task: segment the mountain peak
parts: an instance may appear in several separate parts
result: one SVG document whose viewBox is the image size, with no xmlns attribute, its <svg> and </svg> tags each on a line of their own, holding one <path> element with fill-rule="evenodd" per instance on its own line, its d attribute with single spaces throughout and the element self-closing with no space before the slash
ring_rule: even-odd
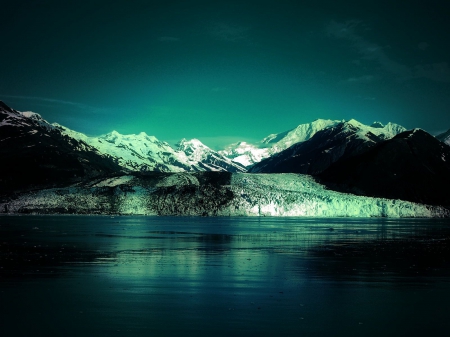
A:
<svg viewBox="0 0 450 337">
<path fill-rule="evenodd" d="M 32 119 L 36 121 L 42 122 L 46 122 L 42 117 L 40 114 L 30 111 L 24 111 L 19 113 L 25 117 Z"/>
<path fill-rule="evenodd" d="M 2 101 L 0 99 L 0 109 L 8 111 L 8 112 L 12 112 L 14 110 L 11 108 Z"/>
<path fill-rule="evenodd" d="M 446 143 L 446 144 L 450 145 L 450 129 L 447 131 L 436 136 L 436 138 L 442 142 Z"/>
<path fill-rule="evenodd" d="M 377 121 L 374 121 L 370 126 L 374 128 L 384 128 L 384 126 L 381 122 Z"/>
<path fill-rule="evenodd" d="M 344 122 L 351 125 L 358 126 L 358 127 L 363 124 L 361 123 L 355 119 L 351 118 L 353 119 L 351 119 L 347 121 Z"/>
<path fill-rule="evenodd" d="M 198 145 L 204 145 L 201 141 L 195 138 L 188 140 L 186 138 L 182 138 L 178 143 L 179 144 L 187 144 L 200 146 Z"/>
</svg>

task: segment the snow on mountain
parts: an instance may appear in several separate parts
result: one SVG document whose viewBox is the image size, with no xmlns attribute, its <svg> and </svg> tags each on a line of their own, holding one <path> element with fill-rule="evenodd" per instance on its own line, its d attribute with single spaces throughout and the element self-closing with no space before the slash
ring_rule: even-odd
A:
<svg viewBox="0 0 450 337">
<path fill-rule="evenodd" d="M 247 167 L 248 167 L 283 150 L 296 143 L 304 141 L 313 136 L 316 132 L 340 122 L 336 120 L 330 120 L 318 119 L 310 123 L 301 124 L 292 130 L 276 134 L 269 135 L 257 143 L 253 144 L 242 142 L 235 143 L 230 145 L 223 150 L 218 152 L 237 162 Z"/>
<path fill-rule="evenodd" d="M 116 159 L 120 166 L 133 171 L 149 171 L 176 172 L 191 171 L 190 165 L 185 161 L 180 160 L 179 156 L 168 143 L 159 140 L 153 136 L 149 136 L 143 132 L 137 134 L 123 135 L 115 131 L 109 133 L 98 137 L 89 137 L 83 134 L 69 129 L 61 125 L 53 124 L 65 134 L 76 139 L 82 140 L 102 153 L 106 153 Z"/>
<path fill-rule="evenodd" d="M 259 148 L 255 145 L 245 142 L 239 142 L 230 145 L 223 150 L 219 151 L 219 153 L 229 158 L 234 162 L 239 163 L 246 167 L 248 167 L 256 163 L 261 161 L 261 160 L 270 156 L 269 148 Z"/>
<path fill-rule="evenodd" d="M 230 216 L 293 216 L 338 217 L 446 217 L 450 215 L 449 210 L 443 207 L 426 205 L 400 200 L 366 197 L 332 191 L 317 183 L 311 176 L 294 174 L 254 174 L 218 172 L 199 172 L 197 173 L 156 173 L 112 178 L 96 179 L 86 184 L 63 188 L 56 188 L 24 193 L 7 202 L 0 202 L 0 212 L 13 213 L 29 213 L 48 214 L 63 213 L 86 214 L 134 214 L 199 216 L 203 215 Z"/>
<path fill-rule="evenodd" d="M 379 123 L 374 127 L 365 125 L 353 119 L 348 121 L 343 121 L 315 132 L 310 138 L 302 142 L 299 142 L 284 150 L 274 154 L 251 167 L 249 172 L 274 173 L 292 173 L 315 174 L 319 173 L 327 168 L 333 163 L 342 158 L 346 158 L 360 153 L 379 142 L 393 137 L 395 133 L 404 129 L 403 127 L 390 123 L 386 127 Z"/>
<path fill-rule="evenodd" d="M 122 135 L 115 131 L 99 137 L 89 137 L 79 132 L 74 131 L 56 123 L 50 124 L 38 114 L 31 112 L 18 112 L 8 107 L 2 102 L 3 109 L 8 116 L 1 121 L 2 125 L 10 124 L 20 128 L 22 122 L 23 126 L 38 125 L 49 130 L 57 130 L 63 134 L 78 141 L 78 146 L 89 145 L 101 153 L 112 158 L 122 167 L 133 171 L 153 171 L 172 172 L 195 171 L 217 171 L 244 172 L 246 168 L 284 150 L 297 143 L 306 141 L 322 130 L 337 125 L 341 121 L 333 120 L 318 119 L 310 123 L 302 124 L 291 130 L 277 134 L 272 134 L 255 144 L 244 142 L 235 143 L 220 151 L 214 151 L 196 139 L 188 141 L 183 139 L 178 145 L 178 149 L 174 149 L 168 144 L 144 133 L 128 135 Z M 400 126 L 390 123 L 385 126 L 378 122 L 374 123 L 370 128 L 354 120 L 348 121 L 360 128 L 362 137 L 368 131 L 382 138 L 389 138 L 403 130 Z M 24 117 L 24 119 L 17 119 L 18 114 Z"/>
<path fill-rule="evenodd" d="M 64 184 L 99 175 L 121 172 L 121 168 L 109 157 L 102 154 L 83 141 L 66 136 L 58 129 L 47 122 L 38 114 L 31 112 L 20 112 L 10 108 L 0 100 L 0 158 L 2 158 L 2 165 L 0 165 L 0 192 L 11 191 L 22 188 L 34 188 L 38 186 L 57 184 Z"/>
<path fill-rule="evenodd" d="M 447 143 L 445 144 L 450 145 L 450 128 L 449 130 L 441 134 L 436 136 L 436 138 L 442 142 Z"/>
<path fill-rule="evenodd" d="M 336 125 L 342 121 L 337 120 L 333 120 L 317 119 L 310 123 L 300 124 L 295 128 L 289 131 L 278 134 L 273 134 L 266 137 L 260 143 L 270 146 L 272 154 L 277 153 L 289 147 L 294 144 L 310 139 L 313 135 L 319 131 L 324 129 Z"/>
<path fill-rule="evenodd" d="M 310 123 L 301 124 L 292 130 L 276 134 L 272 134 L 266 137 L 256 144 L 251 144 L 244 142 L 240 142 L 232 144 L 219 152 L 236 162 L 240 163 L 247 167 L 255 164 L 286 149 L 295 144 L 309 140 L 312 137 L 318 132 L 325 129 L 333 127 L 345 121 L 325 119 L 318 119 Z M 349 125 L 352 125 L 360 130 L 361 138 L 365 134 L 369 132 L 383 139 L 387 139 L 391 138 L 397 134 L 406 130 L 402 126 L 392 123 L 384 125 L 379 122 L 375 122 L 370 126 L 365 125 L 353 119 L 348 121 Z"/>
<path fill-rule="evenodd" d="M 189 140 L 183 139 L 177 144 L 177 150 L 185 155 L 185 161 L 200 171 L 218 171 L 241 172 L 245 172 L 246 170 L 244 166 L 239 163 L 234 162 L 225 156 L 211 149 L 196 139 Z"/>
<path fill-rule="evenodd" d="M 349 124 L 359 129 L 358 134 L 360 138 L 364 138 L 369 139 L 367 136 L 369 133 L 375 135 L 381 139 L 388 139 L 392 138 L 398 134 L 402 132 L 406 131 L 406 128 L 397 124 L 389 122 L 388 124 L 384 125 L 379 122 L 375 122 L 370 126 L 368 126 L 355 120 L 356 119 L 352 119 L 346 122 Z"/>
<path fill-rule="evenodd" d="M 178 150 L 173 149 L 167 142 L 158 140 L 156 137 L 147 135 L 144 131 L 138 134 L 123 135 L 115 131 L 99 137 L 89 137 L 83 134 L 69 129 L 61 125 L 53 124 L 65 134 L 76 139 L 82 140 L 102 153 L 105 153 L 115 158 L 121 166 L 133 171 L 187 172 L 192 171 L 222 171 L 241 172 L 246 171 L 244 167 L 219 154 L 203 144 L 199 140 L 195 139 L 188 141 L 184 139 L 177 144 Z"/>
</svg>

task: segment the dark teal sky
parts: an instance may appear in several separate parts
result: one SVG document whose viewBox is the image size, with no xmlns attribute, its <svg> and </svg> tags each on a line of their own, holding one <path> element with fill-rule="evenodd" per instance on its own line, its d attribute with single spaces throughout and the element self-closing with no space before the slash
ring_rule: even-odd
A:
<svg viewBox="0 0 450 337">
<path fill-rule="evenodd" d="M 16 1 L 2 1 L 2 16 L 0 64 L 0 99 L 15 109 L 36 111 L 51 122 L 56 122 L 91 135 L 106 133 L 114 129 L 122 133 L 138 133 L 143 131 L 160 139 L 173 142 L 182 138 L 198 138 L 212 148 L 239 140 L 257 140 L 270 133 L 281 132 L 318 118 L 345 119 L 354 118 L 364 123 L 393 121 L 409 128 L 420 127 L 432 133 L 450 129 L 450 45 L 448 37 L 450 30 L 450 3 L 446 1 L 191 1 Z"/>
</svg>

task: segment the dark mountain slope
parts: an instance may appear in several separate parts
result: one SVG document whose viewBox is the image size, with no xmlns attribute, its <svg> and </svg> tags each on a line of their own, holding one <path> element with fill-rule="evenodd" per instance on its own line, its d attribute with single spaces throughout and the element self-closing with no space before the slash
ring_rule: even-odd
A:
<svg viewBox="0 0 450 337">
<path fill-rule="evenodd" d="M 321 182 L 333 189 L 346 192 L 350 192 L 361 195 L 375 196 L 396 199 L 400 199 L 427 204 L 450 205 L 450 148 L 423 130 L 417 129 L 401 133 L 393 138 L 380 143 L 361 154 L 335 163 L 319 175 Z"/>
<path fill-rule="evenodd" d="M 306 141 L 295 144 L 287 149 L 264 160 L 254 165 L 249 171 L 253 173 L 288 173 L 317 174 L 325 170 L 333 163 L 342 158 L 343 159 L 363 152 L 384 139 L 368 131 L 363 130 L 359 127 L 351 122 L 343 122 L 336 125 L 317 132 L 313 137 Z"/>
<path fill-rule="evenodd" d="M 0 194 L 6 194 L 19 188 L 34 188 L 51 184 L 68 183 L 95 176 L 120 172 L 121 168 L 110 158 L 102 155 L 96 150 L 85 143 L 64 135 L 44 120 L 38 114 L 30 113 L 21 113 L 9 107 L 0 100 L 0 156 L 1 160 L 0 171 Z"/>
</svg>

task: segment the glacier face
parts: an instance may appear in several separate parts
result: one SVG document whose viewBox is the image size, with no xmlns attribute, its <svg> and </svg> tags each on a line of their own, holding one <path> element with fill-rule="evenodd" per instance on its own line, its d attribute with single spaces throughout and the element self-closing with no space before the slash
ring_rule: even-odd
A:
<svg viewBox="0 0 450 337">
<path fill-rule="evenodd" d="M 298 174 L 256 174 L 217 172 L 179 173 L 160 173 L 154 172 L 150 174 L 118 176 L 93 180 L 88 183 L 74 185 L 63 188 L 55 188 L 25 193 L 16 198 L 0 204 L 0 211 L 6 213 L 28 213 L 51 214 L 59 213 L 80 214 L 125 214 L 215 216 L 295 216 L 330 217 L 449 217 L 449 211 L 442 207 L 425 205 L 399 200 L 365 197 L 331 191 L 318 183 L 310 176 Z"/>
</svg>

